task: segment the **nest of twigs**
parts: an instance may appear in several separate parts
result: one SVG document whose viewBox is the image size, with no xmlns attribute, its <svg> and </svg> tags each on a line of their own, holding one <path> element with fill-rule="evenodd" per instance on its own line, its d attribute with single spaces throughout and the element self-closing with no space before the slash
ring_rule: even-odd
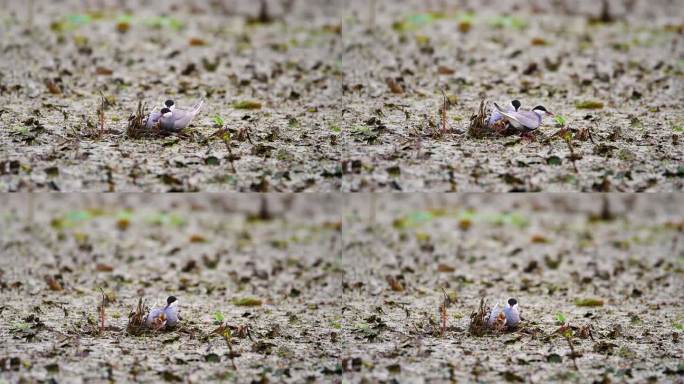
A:
<svg viewBox="0 0 684 384">
<path fill-rule="evenodd" d="M 128 120 L 128 124 L 126 132 L 128 137 L 135 139 L 164 136 L 162 131 L 158 124 L 148 129 L 146 125 L 148 116 L 146 104 L 140 100 L 135 113 L 129 116 Z"/>
<path fill-rule="evenodd" d="M 137 306 L 129 315 L 129 320 L 126 328 L 126 332 L 131 335 L 137 336 L 143 333 L 147 330 L 145 323 L 146 314 L 148 313 L 149 309 L 145 304 L 142 297 L 140 297 Z"/>
<path fill-rule="evenodd" d="M 471 116 L 468 128 L 468 136 L 478 139 L 490 137 L 505 136 L 510 136 L 519 133 L 515 128 L 511 127 L 505 119 L 502 119 L 490 126 L 487 123 L 489 116 L 487 112 L 489 110 L 487 100 L 482 100 L 479 106 L 477 113 Z"/>
<path fill-rule="evenodd" d="M 480 337 L 488 332 L 487 320 L 489 313 L 489 309 L 487 308 L 485 299 L 481 298 L 478 310 L 472 313 L 470 317 L 470 322 L 468 330 L 471 335 Z"/>
</svg>

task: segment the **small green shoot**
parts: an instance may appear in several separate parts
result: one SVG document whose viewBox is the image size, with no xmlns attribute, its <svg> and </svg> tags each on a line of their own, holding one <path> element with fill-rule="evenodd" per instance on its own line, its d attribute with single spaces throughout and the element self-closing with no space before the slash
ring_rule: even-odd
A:
<svg viewBox="0 0 684 384">
<path fill-rule="evenodd" d="M 566 125 L 567 121 L 565 117 L 561 115 L 555 115 L 554 119 L 556 123 L 559 127 L 563 127 Z"/>
<path fill-rule="evenodd" d="M 221 324 L 224 320 L 225 318 L 221 311 L 217 311 L 213 313 L 214 322 L 217 324 Z"/>
<path fill-rule="evenodd" d="M 216 125 L 222 127 L 225 125 L 225 121 L 221 116 L 217 114 L 212 119 L 215 124 Z"/>
<path fill-rule="evenodd" d="M 566 316 L 563 313 L 559 312 L 555 315 L 556 322 L 561 325 L 565 324 L 567 320 Z"/>
</svg>

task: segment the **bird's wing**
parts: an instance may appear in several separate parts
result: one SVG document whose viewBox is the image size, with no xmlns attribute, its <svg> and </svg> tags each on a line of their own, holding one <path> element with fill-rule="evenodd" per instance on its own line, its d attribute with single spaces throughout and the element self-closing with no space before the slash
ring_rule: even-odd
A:
<svg viewBox="0 0 684 384">
<path fill-rule="evenodd" d="M 163 313 L 163 310 L 158 308 L 154 308 L 156 309 L 152 309 L 146 317 L 145 320 L 146 325 L 150 326 L 155 319 L 158 318 L 161 313 Z"/>
<path fill-rule="evenodd" d="M 183 113 L 174 114 L 173 118 L 174 118 L 173 128 L 177 130 L 179 130 L 184 128 L 188 126 L 193 119 L 194 119 L 195 115 L 194 113 L 183 112 Z"/>
<path fill-rule="evenodd" d="M 204 99 L 201 99 L 193 106 L 192 111 L 193 115 L 196 115 L 200 110 L 204 103 Z"/>
<path fill-rule="evenodd" d="M 499 112 L 507 118 L 513 120 L 517 122 L 523 126 L 530 129 L 534 129 L 538 127 L 541 122 L 541 118 L 535 112 L 527 111 L 510 112 L 506 112 L 499 110 Z"/>
<path fill-rule="evenodd" d="M 487 325 L 491 327 L 498 316 L 501 311 L 498 304 L 496 304 L 492 309 L 487 319 Z"/>
<path fill-rule="evenodd" d="M 147 129 L 151 129 L 159 120 L 161 116 L 161 112 L 153 112 L 149 114 L 145 123 L 145 125 Z"/>
</svg>

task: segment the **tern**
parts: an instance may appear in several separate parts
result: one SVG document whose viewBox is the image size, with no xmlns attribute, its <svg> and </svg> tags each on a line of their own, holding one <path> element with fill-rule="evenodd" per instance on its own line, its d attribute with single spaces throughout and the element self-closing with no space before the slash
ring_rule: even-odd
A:
<svg viewBox="0 0 684 384">
<path fill-rule="evenodd" d="M 174 111 L 176 107 L 175 105 L 175 101 L 170 99 L 168 100 L 166 100 L 164 104 L 164 107 L 168 108 L 172 111 Z"/>
<path fill-rule="evenodd" d="M 496 304 L 490 313 L 486 323 L 488 327 L 495 330 L 510 330 L 515 328 L 520 323 L 520 317 L 518 307 L 518 301 L 514 298 L 509 298 L 503 309 L 499 308 L 499 304 Z"/>
<path fill-rule="evenodd" d="M 494 102 L 495 109 L 515 128 L 528 132 L 535 130 L 540 126 L 544 115 L 548 115 L 553 116 L 553 113 L 549 112 L 545 107 L 540 105 L 535 107 L 530 111 L 520 110 L 512 112 L 504 110 Z"/>
<path fill-rule="evenodd" d="M 157 330 L 160 330 L 169 327 L 173 327 L 181 320 L 180 313 L 178 306 L 178 299 L 174 296 L 169 296 L 167 299 L 167 305 L 162 308 L 156 308 L 152 309 L 145 319 L 145 323 L 147 327 Z"/>
<path fill-rule="evenodd" d="M 205 100 L 201 100 L 193 106 L 191 110 L 185 110 L 178 108 L 171 109 L 167 107 L 162 109 L 160 118 L 159 119 L 159 123 L 162 130 L 170 132 L 177 132 L 187 127 L 198 114 Z"/>
<path fill-rule="evenodd" d="M 491 127 L 492 126 L 497 122 L 504 118 L 504 116 L 495 109 L 493 109 L 491 114 L 487 122 L 487 125 Z M 512 100 L 509 105 L 507 112 L 517 112 L 521 106 L 521 102 L 518 100 Z"/>
</svg>

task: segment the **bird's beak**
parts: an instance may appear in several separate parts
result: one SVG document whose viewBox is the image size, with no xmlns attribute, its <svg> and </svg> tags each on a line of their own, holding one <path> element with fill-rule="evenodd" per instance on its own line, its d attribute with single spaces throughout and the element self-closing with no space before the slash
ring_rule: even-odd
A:
<svg viewBox="0 0 684 384">
<path fill-rule="evenodd" d="M 555 116 L 555 114 L 549 111 L 547 111 L 547 114 L 551 116 Z"/>
</svg>

